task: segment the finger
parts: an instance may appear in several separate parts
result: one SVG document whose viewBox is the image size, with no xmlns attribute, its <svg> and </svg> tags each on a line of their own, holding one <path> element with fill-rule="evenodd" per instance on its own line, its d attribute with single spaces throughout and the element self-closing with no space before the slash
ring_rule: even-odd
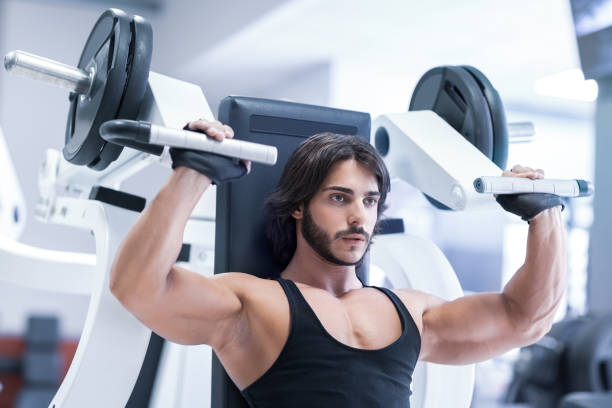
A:
<svg viewBox="0 0 612 408">
<path fill-rule="evenodd" d="M 535 172 L 539 174 L 540 174 L 543 179 L 545 175 L 544 170 L 540 169 L 535 170 Z"/>
<path fill-rule="evenodd" d="M 200 119 L 189 123 L 188 128 L 189 130 L 202 132 L 210 136 L 214 137 L 216 132 L 212 129 L 215 129 L 215 125 L 213 122 L 207 121 L 203 119 Z"/>
<path fill-rule="evenodd" d="M 225 137 L 225 131 L 219 121 L 209 121 L 202 119 L 197 120 L 189 123 L 188 125 L 188 129 L 194 131 L 198 131 L 204 133 L 208 136 L 213 138 L 218 141 L 222 141 Z"/>
<path fill-rule="evenodd" d="M 213 138 L 218 141 L 222 141 L 225 137 L 225 133 L 217 127 L 213 125 L 210 125 L 205 131 L 206 135 Z"/>
<path fill-rule="evenodd" d="M 213 121 L 209 121 L 201 118 L 196 120 L 189 123 L 189 127 L 195 129 L 205 129 L 213 125 L 214 123 Z"/>
<path fill-rule="evenodd" d="M 524 172 L 522 173 L 517 173 L 514 177 L 521 178 L 538 179 L 542 178 L 538 173 L 532 172 Z"/>
<path fill-rule="evenodd" d="M 535 170 L 529 167 L 518 165 L 516 165 L 512 167 L 511 171 L 515 173 L 530 172 L 536 171 Z"/>
<path fill-rule="evenodd" d="M 248 175 L 251 171 L 252 164 L 251 161 L 247 160 L 241 160 L 241 161 L 245 166 L 247 169 L 247 173 Z"/>
<path fill-rule="evenodd" d="M 208 126 L 208 122 L 205 121 L 201 119 L 198 119 L 198 120 L 190 122 L 188 125 L 188 129 L 191 130 L 205 130 Z"/>
<path fill-rule="evenodd" d="M 232 138 L 234 137 L 234 133 L 233 129 L 229 126 L 227 125 L 223 125 L 223 128 L 225 133 L 225 137 L 228 138 Z"/>
<path fill-rule="evenodd" d="M 503 177 L 514 177 L 515 175 L 516 174 L 509 170 L 505 170 L 507 171 L 503 171 L 502 176 Z"/>
<path fill-rule="evenodd" d="M 221 141 L 226 137 L 225 132 L 223 128 L 220 124 L 213 122 L 209 122 L 205 128 L 206 129 L 203 129 L 208 136 L 212 137 L 216 140 Z"/>
</svg>

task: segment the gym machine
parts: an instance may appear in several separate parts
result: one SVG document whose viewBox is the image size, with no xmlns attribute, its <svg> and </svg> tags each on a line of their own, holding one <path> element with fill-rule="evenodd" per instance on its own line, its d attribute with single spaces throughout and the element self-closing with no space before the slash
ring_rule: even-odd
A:
<svg viewBox="0 0 612 408">
<path fill-rule="evenodd" d="M 61 279 L 53 274 L 31 278 L 27 269 L 20 268 L 21 278 L 28 287 L 33 279 L 51 287 L 62 286 L 64 291 L 84 291 L 90 295 L 89 309 L 77 351 L 67 374 L 50 405 L 57 407 L 106 406 L 125 406 L 133 390 L 151 338 L 151 331 L 124 309 L 109 291 L 108 274 L 118 246 L 145 205 L 144 199 L 119 191 L 122 181 L 153 163 L 169 163 L 167 153 L 157 150 L 147 153 L 129 149 L 106 142 L 99 135 L 99 125 L 113 118 L 142 119 L 176 128 L 195 118 L 214 119 L 200 87 L 149 71 L 152 48 L 152 31 L 149 23 L 139 16 L 129 16 L 118 10 L 111 9 L 103 13 L 94 26 L 86 42 L 77 69 L 29 55 L 11 54 L 4 59 L 7 70 L 19 70 L 31 63 L 27 72 L 37 73 L 38 78 L 71 91 L 64 152 L 47 151 L 39 178 L 41 195 L 35 213 L 40 220 L 83 228 L 93 233 L 97 245 L 92 274 L 80 279 Z M 214 230 L 214 188 L 206 196 L 189 223 L 185 237 L 191 245 L 186 247 L 182 260 L 191 260 L 190 268 L 199 272 L 212 274 L 212 244 L 208 238 Z M 29 250 L 14 254 L 14 265 L 35 263 L 29 257 Z M 57 190 L 78 194 L 78 198 L 56 195 Z M 67 252 L 60 260 L 67 265 L 73 261 Z M 75 272 L 84 268 L 74 267 Z"/>
<path fill-rule="evenodd" d="M 567 318 L 554 324 L 550 332 L 536 343 L 522 348 L 514 367 L 513 377 L 505 397 L 505 403 L 524 403 L 543 408 L 592 408 L 609 407 L 612 403 L 612 313 L 590 313 L 584 316 Z"/>
<path fill-rule="evenodd" d="M 26 221 L 26 209 L 21 189 L 19 185 L 9 152 L 3 134 L 1 127 L 0 129 L 0 172 L 3 176 L 3 181 L 0 185 L 0 230 L 4 237 L 15 239 L 21 235 Z"/>
<path fill-rule="evenodd" d="M 108 289 L 108 273 L 119 244 L 145 205 L 144 199 L 121 191 L 121 182 L 153 163 L 169 164 L 167 145 L 208 150 L 220 146 L 180 130 L 186 123 L 197 118 L 214 119 L 201 89 L 194 85 L 149 71 L 152 51 L 152 29 L 146 20 L 111 8 L 99 18 L 87 40 L 78 64 L 74 67 L 22 52 L 12 52 L 5 57 L 5 69 L 70 90 L 70 104 L 63 152 L 48 151 L 41 172 L 41 197 L 36 210 L 38 219 L 91 230 L 96 240 L 95 268 L 90 277 L 91 299 L 87 318 L 75 357 L 68 373 L 50 406 L 57 407 L 88 406 L 124 406 L 129 398 L 139 373 L 152 333 L 120 305 Z M 506 159 L 508 139 L 501 101 L 484 76 L 471 67 L 441 67 L 431 71 L 420 81 L 407 113 L 381 116 L 372 125 L 372 141 L 385 160 L 391 173 L 416 186 L 439 208 L 462 210 L 480 197 L 471 185 L 477 177 L 499 175 Z M 463 295 L 460 286 L 449 263 L 439 249 L 430 242 L 404 234 L 384 236 L 381 255 L 373 249 L 372 260 L 383 267 L 395 287 L 408 286 L 449 299 Z M 413 407 L 431 407 L 444 405 L 469 406 L 473 384 L 473 366 L 450 367 L 424 363 L 415 371 Z M 185 238 L 190 244 L 179 261 L 189 262 L 190 268 L 204 274 L 212 273 L 213 249 L 216 266 L 217 248 L 209 238 L 223 223 L 214 209 L 216 191 L 213 187 L 203 197 L 186 226 Z M 241 144 L 247 152 L 251 146 L 256 156 L 241 156 L 269 164 L 276 162 L 278 152 L 268 146 Z M 426 280 L 415 272 L 428 264 L 437 272 Z M 56 196 L 56 186 L 80 194 L 79 198 Z M 235 126 L 237 140 L 249 138 L 221 112 L 218 118 Z M 276 101 L 295 115 L 304 105 Z M 448 79 L 461 70 L 461 79 L 471 78 L 470 86 Z M 408 258 L 415 259 L 421 268 L 411 268 Z M 524 135 L 528 125 L 513 128 Z M 449 109 L 455 118 L 444 116 Z M 251 177 L 265 167 L 255 168 Z M 440 103 L 449 97 L 453 103 Z M 110 392 L 91 393 L 102 389 Z"/>
<path fill-rule="evenodd" d="M 61 379 L 62 362 L 62 356 L 60 352 L 59 321 L 55 316 L 29 316 L 27 323 L 23 354 L 20 358 L 14 357 L 0 356 L 0 375 L 19 375 L 23 380 L 23 385 L 15 395 L 14 408 L 28 408 L 44 406 L 53 396 Z M 3 385 L 0 382 L 0 392 Z"/>
</svg>

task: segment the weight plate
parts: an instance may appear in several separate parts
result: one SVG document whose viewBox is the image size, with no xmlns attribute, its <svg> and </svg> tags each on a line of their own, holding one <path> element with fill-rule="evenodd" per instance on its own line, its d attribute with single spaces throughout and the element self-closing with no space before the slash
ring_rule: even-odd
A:
<svg viewBox="0 0 612 408">
<path fill-rule="evenodd" d="M 448 123 L 488 158 L 493 159 L 493 128 L 488 104 L 479 85 L 470 73 L 461 67 L 451 66 L 440 66 L 426 72 L 416 85 L 409 106 L 409 111 L 422 110 L 432 110 Z M 437 208 L 447 210 L 451 208 L 426 195 L 424 196 Z"/>
<path fill-rule="evenodd" d="M 65 159 L 74 164 L 81 165 L 95 166 L 100 160 L 100 154 L 105 147 L 106 142 L 98 135 L 99 126 L 106 121 L 116 118 L 127 79 L 127 67 L 131 37 L 130 26 L 130 18 L 120 10 L 114 9 L 109 9 L 102 14 L 94 26 L 86 42 L 77 66 L 87 71 L 95 65 L 96 74 L 92 88 L 88 95 L 81 96 L 74 94 L 69 95 L 71 103 L 68 117 L 65 142 L 63 152 Z M 111 150 L 122 149 L 109 144 Z"/>
<path fill-rule="evenodd" d="M 140 105 L 144 97 L 145 93 L 147 87 L 153 48 L 153 31 L 150 23 L 142 17 L 135 15 L 131 23 L 131 28 L 133 33 L 133 37 L 130 46 L 131 54 L 131 58 L 128 64 L 129 70 L 125 93 L 119 109 L 118 119 L 126 119 L 133 120 L 137 117 Z"/>
<path fill-rule="evenodd" d="M 487 102 L 491 119 L 493 131 L 493 146 L 492 161 L 503 170 L 506 168 L 508 155 L 508 131 L 506 119 L 502 101 L 499 94 L 484 74 L 473 66 L 463 66 L 463 68 L 471 74 L 479 85 Z"/>
<path fill-rule="evenodd" d="M 119 108 L 115 118 L 133 120 L 137 119 L 138 114 L 141 103 L 144 97 L 148 82 L 153 45 L 153 34 L 151 24 L 140 16 L 134 16 L 130 24 L 131 37 L 129 57 L 127 65 L 127 79 L 124 88 Z M 123 150 L 123 146 L 121 146 L 106 142 L 99 156 L 99 161 L 89 166 L 96 170 L 103 170 L 111 163 L 117 159 Z"/>
<path fill-rule="evenodd" d="M 612 338 L 612 314 L 608 313 L 595 318 L 584 325 L 570 344 L 567 359 L 568 386 L 570 392 L 584 391 L 593 392 L 612 392 Z"/>
</svg>

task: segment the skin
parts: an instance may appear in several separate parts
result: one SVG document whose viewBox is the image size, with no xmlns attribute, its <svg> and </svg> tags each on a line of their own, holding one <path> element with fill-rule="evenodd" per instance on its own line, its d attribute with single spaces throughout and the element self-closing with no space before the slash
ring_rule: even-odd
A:
<svg viewBox="0 0 612 408">
<path fill-rule="evenodd" d="M 181 344 L 208 344 L 214 349 L 229 375 L 240 389 L 244 389 L 262 375 L 278 357 L 289 334 L 290 317 L 287 297 L 277 282 L 234 271 L 208 278 L 174 265 L 181 247 L 184 228 L 194 207 L 211 182 L 206 176 L 186 167 L 177 167 L 154 200 L 144 211 L 122 244 L 111 270 L 111 291 L 140 321 L 165 338 Z M 394 289 L 414 319 L 422 339 L 419 360 L 450 364 L 465 364 L 485 360 L 511 349 L 535 342 L 549 330 L 565 289 L 565 235 L 559 206 L 542 212 L 530 221 L 525 262 L 500 293 L 480 293 L 448 301 L 411 289 Z M 374 175 L 352 159 L 335 164 L 308 205 L 312 221 L 329 239 L 328 248 L 332 255 L 347 265 L 332 263 L 311 247 L 302 234 L 305 212 L 303 205 L 294 211 L 297 233 L 297 249 L 287 268 L 280 274 L 283 278 L 293 280 L 329 334 L 339 341 L 355 348 L 378 349 L 393 343 L 401 334 L 401 321 L 391 301 L 381 292 L 372 288 L 363 288 L 352 265 L 362 257 L 368 246 L 363 234 L 345 234 L 352 228 L 361 228 L 371 236 L 377 218 L 378 188 Z M 217 122 L 196 121 L 189 126 L 219 140 L 234 137 L 231 129 Z M 543 171 L 516 165 L 506 176 L 543 178 Z"/>
</svg>

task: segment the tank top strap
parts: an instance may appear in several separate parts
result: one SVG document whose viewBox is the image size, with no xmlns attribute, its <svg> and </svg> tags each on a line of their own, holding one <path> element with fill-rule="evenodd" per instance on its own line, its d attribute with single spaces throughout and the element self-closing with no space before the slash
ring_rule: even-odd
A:
<svg viewBox="0 0 612 408">
<path fill-rule="evenodd" d="M 406 307 L 403 302 L 393 291 L 389 289 L 384 287 L 372 286 L 367 286 L 379 290 L 386 294 L 390 299 L 394 305 L 401 317 L 404 326 L 402 332 L 404 333 L 408 330 L 415 332 L 419 340 L 420 345 L 420 333 L 416 324 L 410 313 Z"/>
<path fill-rule="evenodd" d="M 291 332 L 314 328 L 318 329 L 317 318 L 295 283 L 293 281 L 284 279 L 280 277 L 277 280 L 285 292 L 286 296 L 287 296 L 290 308 L 291 325 L 290 330 Z"/>
</svg>

